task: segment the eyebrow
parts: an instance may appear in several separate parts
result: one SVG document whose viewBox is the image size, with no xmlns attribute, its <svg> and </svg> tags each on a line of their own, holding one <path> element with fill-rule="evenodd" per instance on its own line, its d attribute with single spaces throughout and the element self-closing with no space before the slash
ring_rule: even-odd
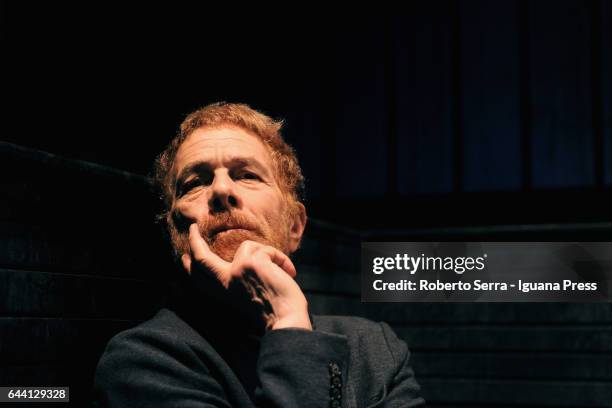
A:
<svg viewBox="0 0 612 408">
<path fill-rule="evenodd" d="M 261 162 L 255 158 L 249 157 L 233 157 L 226 161 L 227 166 L 233 168 L 238 168 L 251 167 L 257 170 L 265 177 L 269 176 L 269 172 Z M 177 187 L 181 186 L 188 177 L 193 174 L 201 173 L 205 171 L 210 171 L 212 167 L 209 162 L 203 161 L 198 161 L 189 164 L 182 169 L 176 180 L 175 186 Z"/>
</svg>

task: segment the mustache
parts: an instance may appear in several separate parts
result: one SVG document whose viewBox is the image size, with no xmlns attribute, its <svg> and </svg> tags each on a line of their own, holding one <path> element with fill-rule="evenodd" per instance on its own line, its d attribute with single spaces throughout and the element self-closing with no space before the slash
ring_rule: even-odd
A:
<svg viewBox="0 0 612 408">
<path fill-rule="evenodd" d="M 217 233 L 230 229 L 244 229 L 259 233 L 259 229 L 258 224 L 253 221 L 248 217 L 240 213 L 228 212 L 224 212 L 213 216 L 208 217 L 206 222 L 198 224 L 200 235 L 209 241 L 212 241 Z"/>
</svg>

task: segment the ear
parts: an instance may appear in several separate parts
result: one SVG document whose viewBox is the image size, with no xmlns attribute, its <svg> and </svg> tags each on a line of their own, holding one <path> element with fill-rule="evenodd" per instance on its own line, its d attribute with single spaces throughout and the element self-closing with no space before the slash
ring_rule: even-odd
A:
<svg viewBox="0 0 612 408">
<path fill-rule="evenodd" d="M 307 216 L 305 207 L 302 203 L 298 202 L 294 204 L 295 206 L 294 212 L 291 220 L 291 224 L 289 234 L 289 249 L 290 253 L 294 253 L 298 249 L 300 245 L 301 239 L 305 229 L 307 221 Z"/>
</svg>

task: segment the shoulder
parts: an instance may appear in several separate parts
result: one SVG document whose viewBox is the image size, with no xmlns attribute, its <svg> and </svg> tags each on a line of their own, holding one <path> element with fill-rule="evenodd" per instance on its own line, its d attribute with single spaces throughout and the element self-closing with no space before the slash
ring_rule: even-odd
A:
<svg viewBox="0 0 612 408">
<path fill-rule="evenodd" d="M 111 338 L 98 362 L 96 369 L 96 382 L 116 381 L 120 372 L 130 378 L 135 377 L 137 373 L 143 374 L 156 373 L 163 369 L 169 372 L 183 372 L 196 371 L 202 373 L 208 373 L 207 362 L 216 355 L 212 347 L 192 328 L 172 311 L 167 309 L 161 309 L 154 317 L 132 328 L 122 331 Z"/>
<path fill-rule="evenodd" d="M 210 352 L 212 349 L 208 342 L 201 337 L 201 335 L 172 311 L 164 308 L 158 311 L 154 317 L 136 326 L 121 332 L 112 337 L 105 348 L 101 361 L 120 359 L 129 359 L 134 360 L 140 357 L 158 357 L 162 354 L 198 354 Z"/>
<path fill-rule="evenodd" d="M 112 337 L 98 362 L 95 374 L 94 385 L 96 402 L 102 406 L 131 406 L 136 400 L 130 401 L 125 390 L 137 396 L 138 406 L 153 406 L 160 403 L 158 399 L 171 392 L 192 398 L 192 390 L 200 390 L 198 397 L 205 398 L 216 398 L 225 394 L 218 383 L 211 378 L 209 369 L 213 364 L 216 355 L 211 346 L 173 312 L 167 309 L 162 309 L 151 319 Z"/>
<path fill-rule="evenodd" d="M 126 339 L 146 335 L 162 334 L 171 339 L 176 338 L 183 338 L 186 334 L 189 339 L 197 336 L 197 333 L 185 322 L 171 310 L 162 308 L 151 318 L 129 329 L 123 331 L 115 335 L 110 342 L 120 342 Z"/>
<path fill-rule="evenodd" d="M 136 326 L 118 333 L 110 339 L 99 361 L 97 369 L 98 373 L 102 371 L 112 371 L 127 361 L 137 363 L 142 360 L 157 361 L 161 354 L 174 354 L 185 347 L 184 338 L 193 337 L 195 333 L 189 333 L 192 329 L 170 310 L 160 309 L 154 317 Z"/>
<path fill-rule="evenodd" d="M 175 349 L 181 347 L 185 344 L 185 339 L 189 339 L 196 340 L 197 334 L 190 327 L 171 311 L 166 309 L 161 309 L 154 317 L 133 327 L 118 333 L 111 338 L 107 344 L 101 359 L 101 361 L 119 358 L 135 358 L 144 354 L 149 355 L 157 350 L 166 350 Z"/>
</svg>

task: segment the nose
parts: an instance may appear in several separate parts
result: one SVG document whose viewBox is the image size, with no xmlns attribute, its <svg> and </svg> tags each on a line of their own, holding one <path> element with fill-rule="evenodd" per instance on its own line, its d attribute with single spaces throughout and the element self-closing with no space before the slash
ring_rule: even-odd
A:
<svg viewBox="0 0 612 408">
<path fill-rule="evenodd" d="M 213 182 L 211 188 L 212 193 L 210 198 L 209 205 L 210 211 L 214 213 L 227 211 L 231 211 L 231 209 L 239 207 L 240 203 L 235 187 L 235 183 L 226 171 L 219 171 L 215 173 Z"/>
</svg>

